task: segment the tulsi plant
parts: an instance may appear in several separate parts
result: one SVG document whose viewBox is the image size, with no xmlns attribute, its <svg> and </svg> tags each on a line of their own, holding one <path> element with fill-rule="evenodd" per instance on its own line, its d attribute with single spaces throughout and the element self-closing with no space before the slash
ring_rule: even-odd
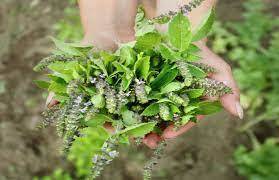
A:
<svg viewBox="0 0 279 180">
<path fill-rule="evenodd" d="M 104 51 L 93 47 L 63 42 L 53 39 L 56 49 L 52 55 L 42 60 L 34 69 L 40 71 L 47 68 L 52 72 L 47 75 L 50 81 L 36 81 L 38 86 L 55 93 L 55 97 L 60 103 L 44 112 L 45 119 L 41 125 L 46 126 L 53 124 L 57 126 L 58 134 L 64 139 L 64 150 L 68 157 L 78 168 L 77 177 L 85 179 L 94 179 L 99 176 L 105 165 L 109 164 L 119 153 L 116 148 L 121 144 L 129 144 L 129 138 L 141 138 L 153 131 L 160 134 L 164 125 L 175 124 L 177 129 L 190 121 L 196 122 L 197 115 L 206 115 L 217 112 L 220 108 L 220 103 L 205 100 L 202 96 L 213 96 L 218 97 L 231 92 L 231 89 L 221 82 L 209 79 L 207 75 L 217 70 L 204 64 L 198 63 L 200 49 L 193 43 L 206 37 L 214 21 L 214 9 L 210 11 L 208 15 L 197 29 L 192 30 L 189 20 L 185 14 L 202 2 L 195 0 L 191 4 L 183 6 L 176 12 L 171 12 L 152 19 L 147 19 L 143 8 L 139 7 L 135 22 L 136 41 L 123 44 L 114 52 Z M 150 179 L 152 167 L 156 164 L 166 144 L 163 140 L 154 152 L 154 156 L 146 165 L 144 169 L 144 179 Z M 162 33 L 156 30 L 155 24 L 168 24 L 168 33 Z M 114 128 L 114 132 L 109 132 L 103 125 L 108 123 Z"/>
</svg>

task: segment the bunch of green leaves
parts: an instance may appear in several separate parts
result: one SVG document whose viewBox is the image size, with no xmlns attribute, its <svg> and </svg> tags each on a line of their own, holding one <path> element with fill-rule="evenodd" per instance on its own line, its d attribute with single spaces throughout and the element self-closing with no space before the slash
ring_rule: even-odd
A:
<svg viewBox="0 0 279 180">
<path fill-rule="evenodd" d="M 196 63 L 200 58 L 198 54 L 200 50 L 194 43 L 206 37 L 214 21 L 214 10 L 211 10 L 197 29 L 192 30 L 189 19 L 179 11 L 170 20 L 167 33 L 160 33 L 155 28 L 156 23 L 146 18 L 144 10 L 140 7 L 137 14 L 135 24 L 136 40 L 132 42 L 121 44 L 117 51 L 113 52 L 98 50 L 90 46 L 84 46 L 72 43 L 66 43 L 53 39 L 57 49 L 52 55 L 42 60 L 34 69 L 41 70 L 47 67 L 52 72 L 48 75 L 49 81 L 36 81 L 37 85 L 55 93 L 55 97 L 60 103 L 44 124 L 56 123 L 59 134 L 63 137 L 68 158 L 76 164 L 78 177 L 85 178 L 89 177 L 96 178 L 103 169 L 103 166 L 109 164 L 117 155 L 116 148 L 118 144 L 129 144 L 128 138 L 141 138 L 152 131 L 159 133 L 161 125 L 173 123 L 178 127 L 182 126 L 191 121 L 196 122 L 196 115 L 205 115 L 217 112 L 221 107 L 218 101 L 206 101 L 201 96 L 208 95 L 220 96 L 231 92 L 230 88 L 219 82 L 211 80 L 205 77 L 211 72 L 212 68 Z M 111 134 L 102 126 L 106 123 L 111 124 L 115 131 Z"/>
<path fill-rule="evenodd" d="M 264 1 L 258 0 L 249 0 L 243 4 L 245 11 L 243 14 L 243 20 L 239 22 L 216 23 L 213 33 L 212 42 L 212 46 L 214 51 L 221 54 L 228 59 L 230 59 L 235 67 L 233 69 L 235 77 L 241 90 L 241 100 L 244 107 L 248 109 L 248 114 L 253 118 L 257 116 L 256 121 L 267 120 L 279 120 L 279 102 L 278 96 L 279 88 L 278 83 L 279 76 L 278 72 L 279 64 L 278 58 L 279 58 L 278 46 L 279 38 L 278 36 L 279 18 L 272 15 L 272 14 Z"/>
<path fill-rule="evenodd" d="M 279 169 L 279 154 L 278 156 L 279 148 L 278 141 L 275 139 L 267 139 L 265 143 L 257 146 L 252 149 L 253 150 L 249 150 L 243 146 L 240 147 L 235 151 L 234 156 L 235 165 L 236 165 L 238 173 L 243 176 L 250 180 L 274 180 L 278 179 Z"/>
</svg>

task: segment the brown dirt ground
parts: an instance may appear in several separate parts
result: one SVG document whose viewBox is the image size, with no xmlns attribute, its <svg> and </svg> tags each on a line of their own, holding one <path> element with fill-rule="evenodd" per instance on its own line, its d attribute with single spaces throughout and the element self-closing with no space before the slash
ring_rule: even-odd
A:
<svg viewBox="0 0 279 180">
<path fill-rule="evenodd" d="M 53 33 L 52 25 L 61 17 L 63 12 L 61 11 L 65 6 L 65 2 L 53 0 L 1 0 L 0 8 L 0 82 L 5 83 L 5 92 L 0 94 L 0 180 L 28 180 L 35 176 L 39 176 L 48 174 L 56 167 L 66 165 L 59 153 L 59 141 L 55 135 L 54 129 L 50 128 L 39 131 L 36 130 L 36 125 L 41 119 L 39 114 L 44 107 L 44 100 L 42 96 L 42 91 L 35 87 L 32 82 L 33 79 L 39 79 L 38 75 L 31 70 L 36 62 L 44 56 L 48 54 L 50 50 L 50 43 L 47 36 Z M 198 126 L 194 128 L 188 133 L 175 140 L 172 140 L 167 148 L 165 158 L 161 160 L 160 166 L 154 171 L 154 179 L 191 180 L 209 180 L 213 179 L 232 180 L 240 180 L 241 178 L 236 174 L 232 164 L 231 156 L 234 149 L 237 145 L 245 141 L 245 135 L 241 135 L 236 132 L 236 127 L 242 123 L 230 117 L 225 113 L 221 113 L 215 116 L 212 116 L 200 122 Z M 146 148 L 140 147 L 138 151 L 134 148 L 123 148 L 121 157 L 110 166 L 106 170 L 104 174 L 100 179 L 117 179 L 134 180 L 141 179 L 141 168 L 145 160 L 149 157 L 150 153 Z M 219 13 L 227 16 L 221 16 L 223 20 L 226 19 L 232 20 L 239 19 L 241 8 L 240 1 L 222 0 L 219 5 Z M 229 14 L 227 9 L 230 9 Z"/>
</svg>

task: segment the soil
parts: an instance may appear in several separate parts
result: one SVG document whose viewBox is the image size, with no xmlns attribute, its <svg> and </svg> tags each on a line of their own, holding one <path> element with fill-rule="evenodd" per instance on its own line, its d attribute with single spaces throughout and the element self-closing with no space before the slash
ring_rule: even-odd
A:
<svg viewBox="0 0 279 180">
<path fill-rule="evenodd" d="M 66 166 L 59 149 L 59 141 L 53 128 L 41 130 L 36 129 L 37 124 L 41 119 L 40 113 L 44 108 L 44 99 L 46 95 L 33 84 L 32 80 L 40 78 L 38 73 L 33 72 L 32 68 L 39 60 L 50 52 L 51 46 L 47 36 L 53 34 L 53 24 L 64 14 L 61 10 L 66 6 L 66 2 L 54 0 L 1 0 L 0 7 L 0 126 L 0 180 L 29 180 L 36 176 L 48 175 L 56 167 Z M 232 180 L 241 180 L 234 170 L 232 162 L 232 154 L 236 146 L 247 141 L 245 135 L 238 133 L 236 129 L 242 123 L 223 112 L 214 116 L 209 117 L 201 122 L 186 134 L 169 142 L 165 155 L 154 173 L 154 179 L 191 180 L 209 180 L 213 179 Z M 124 148 L 122 150 L 121 157 L 105 170 L 104 174 L 100 179 L 117 179 L 134 180 L 141 179 L 141 168 L 150 155 L 150 151 L 143 147 Z M 223 20 L 240 20 L 241 4 L 242 0 L 233 1 L 223 0 L 218 7 L 218 11 Z M 273 0 L 274 6 L 277 0 Z"/>
</svg>

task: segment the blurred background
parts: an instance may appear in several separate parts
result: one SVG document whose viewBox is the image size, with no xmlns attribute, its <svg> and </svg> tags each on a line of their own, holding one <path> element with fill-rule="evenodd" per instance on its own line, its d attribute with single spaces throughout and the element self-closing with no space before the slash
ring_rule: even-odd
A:
<svg viewBox="0 0 279 180">
<path fill-rule="evenodd" d="M 232 65 L 234 73 L 242 92 L 241 98 L 242 104 L 245 109 L 245 119 L 241 121 L 234 118 L 223 112 L 207 118 L 189 132 L 178 138 L 169 142 L 164 157 L 154 171 L 153 179 L 168 180 L 209 180 L 213 179 L 230 180 L 240 180 L 244 179 L 259 180 L 279 180 L 279 63 L 279 0 L 220 0 L 217 9 L 218 18 L 209 40 L 209 45 L 220 55 Z M 76 1 L 72 0 L 59 1 L 55 0 L 0 0 L 0 180 L 28 180 L 36 177 L 40 178 L 61 180 L 67 178 L 60 173 L 60 169 L 64 169 L 65 174 L 75 174 L 75 169 L 62 156 L 59 149 L 60 142 L 53 127 L 42 130 L 36 129 L 38 123 L 42 118 L 40 114 L 44 108 L 46 94 L 35 86 L 32 81 L 40 78 L 40 74 L 33 72 L 32 67 L 42 58 L 48 55 L 53 47 L 48 36 L 50 35 L 66 41 L 77 41 L 82 38 L 82 34 Z M 141 173 L 144 162 L 150 157 L 151 153 L 146 147 L 122 147 L 120 158 L 110 165 L 99 179 L 117 179 L 134 180 L 141 179 Z"/>
</svg>

